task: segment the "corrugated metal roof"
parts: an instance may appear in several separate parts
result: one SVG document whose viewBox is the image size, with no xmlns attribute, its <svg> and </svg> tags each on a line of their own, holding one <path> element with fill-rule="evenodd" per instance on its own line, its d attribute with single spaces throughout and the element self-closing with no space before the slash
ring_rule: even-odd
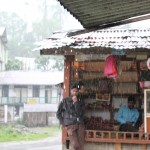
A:
<svg viewBox="0 0 150 150">
<path fill-rule="evenodd" d="M 79 21 L 83 26 L 84 28 L 103 27 L 108 27 L 113 26 L 113 23 L 118 25 L 121 24 L 128 22 L 132 22 L 136 21 L 136 18 L 132 18 L 133 17 L 137 17 L 137 18 L 142 15 L 149 14 L 150 12 L 150 0 L 104 0 L 58 0 L 60 3 L 60 4 L 64 6 L 64 8 L 68 10 L 75 18 L 79 20 Z M 124 19 L 128 19 L 131 18 L 129 21 L 128 21 Z M 141 19 L 144 19 L 142 16 Z"/>
<path fill-rule="evenodd" d="M 111 48 L 118 49 L 137 49 L 139 48 L 150 49 L 150 29 L 109 29 L 105 30 L 99 30 L 83 34 L 68 37 L 67 34 L 69 33 L 63 34 L 59 33 L 59 38 L 53 38 L 54 35 L 56 37 L 55 33 L 53 36 L 40 42 L 38 47 L 34 50 L 40 50 L 44 51 L 48 54 L 63 54 L 63 55 L 67 54 L 86 53 L 86 49 L 90 49 L 94 48 L 99 49 L 107 48 L 113 49 Z"/>
<path fill-rule="evenodd" d="M 63 71 L 61 72 L 31 72 L 15 71 L 6 71 L 4 72 L 0 72 L 0 85 L 5 85 L 3 84 L 10 85 L 56 85 L 60 83 L 63 83 L 64 79 L 64 75 Z"/>
</svg>

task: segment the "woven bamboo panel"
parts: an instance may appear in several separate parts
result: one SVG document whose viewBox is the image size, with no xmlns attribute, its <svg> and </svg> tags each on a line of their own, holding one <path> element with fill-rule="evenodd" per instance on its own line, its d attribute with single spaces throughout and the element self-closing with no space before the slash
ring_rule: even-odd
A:
<svg viewBox="0 0 150 150">
<path fill-rule="evenodd" d="M 138 76 L 136 71 L 134 72 L 123 72 L 113 81 L 118 82 L 137 82 L 138 80 Z"/>
<path fill-rule="evenodd" d="M 115 83 L 113 89 L 113 93 L 116 94 L 136 94 L 137 92 L 137 87 L 136 83 Z"/>
</svg>

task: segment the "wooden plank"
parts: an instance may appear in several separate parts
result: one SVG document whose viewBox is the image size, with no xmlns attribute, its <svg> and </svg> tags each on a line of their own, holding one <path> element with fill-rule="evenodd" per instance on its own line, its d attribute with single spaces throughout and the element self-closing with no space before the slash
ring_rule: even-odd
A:
<svg viewBox="0 0 150 150">
<path fill-rule="evenodd" d="M 67 97 L 68 97 L 70 93 L 70 89 L 68 88 L 70 88 L 70 84 L 71 70 L 71 64 L 74 60 L 74 56 L 68 55 L 66 57 L 65 55 L 64 69 L 64 95 L 62 96 Z"/>
<path fill-rule="evenodd" d="M 150 117 L 145 118 L 147 119 L 147 131 L 149 134 L 150 130 Z"/>
<path fill-rule="evenodd" d="M 146 145 L 144 143 L 142 146 L 142 150 L 146 150 Z"/>
<path fill-rule="evenodd" d="M 115 150 L 121 150 L 121 143 L 116 143 L 115 146 Z"/>
</svg>

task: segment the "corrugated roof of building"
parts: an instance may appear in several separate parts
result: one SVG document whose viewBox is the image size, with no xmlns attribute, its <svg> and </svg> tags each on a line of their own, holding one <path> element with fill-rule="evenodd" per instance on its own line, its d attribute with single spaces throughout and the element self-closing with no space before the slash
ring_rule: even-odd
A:
<svg viewBox="0 0 150 150">
<path fill-rule="evenodd" d="M 53 34 L 50 38 L 44 40 L 38 43 L 40 47 L 35 48 L 35 50 L 43 50 L 41 51 L 46 52 L 49 54 L 64 54 L 62 55 L 68 54 L 85 53 L 87 48 L 88 49 L 96 48 L 99 49 L 107 48 L 122 49 L 137 49 L 139 48 L 150 49 L 150 29 L 109 29 L 105 30 L 99 30 L 87 33 L 74 36 L 69 36 L 68 38 L 68 32 L 64 33 L 59 33 L 59 38 L 54 38 L 54 36 L 57 37 L 57 33 Z"/>
<path fill-rule="evenodd" d="M 150 18 L 150 16 L 148 15 L 147 17 L 143 16 L 143 18 L 141 15 L 150 14 L 150 0 L 103 0 L 72 0 L 74 1 L 68 0 L 58 0 L 63 7 L 68 11 L 82 24 L 84 28 L 88 29 L 89 28 L 101 27 L 101 29 L 105 27 L 110 27 L 116 25 L 124 24 L 126 23 L 133 22 L 141 20 Z"/>
<path fill-rule="evenodd" d="M 3 71 L 5 72 L 0 72 L 0 85 L 5 85 L 3 84 L 8 85 L 56 85 L 60 83 L 63 83 L 64 81 L 64 73 L 63 71 L 59 72 L 36 72 L 38 71 L 32 72 L 16 71 Z"/>
</svg>

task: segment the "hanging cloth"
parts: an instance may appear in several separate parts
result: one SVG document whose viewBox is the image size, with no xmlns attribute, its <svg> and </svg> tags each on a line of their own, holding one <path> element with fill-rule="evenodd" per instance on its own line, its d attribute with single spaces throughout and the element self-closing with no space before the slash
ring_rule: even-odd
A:
<svg viewBox="0 0 150 150">
<path fill-rule="evenodd" d="M 104 76 L 108 77 L 109 78 L 114 78 L 118 76 L 117 63 L 116 57 L 112 55 L 110 55 L 106 58 L 105 62 L 104 71 Z"/>
</svg>

